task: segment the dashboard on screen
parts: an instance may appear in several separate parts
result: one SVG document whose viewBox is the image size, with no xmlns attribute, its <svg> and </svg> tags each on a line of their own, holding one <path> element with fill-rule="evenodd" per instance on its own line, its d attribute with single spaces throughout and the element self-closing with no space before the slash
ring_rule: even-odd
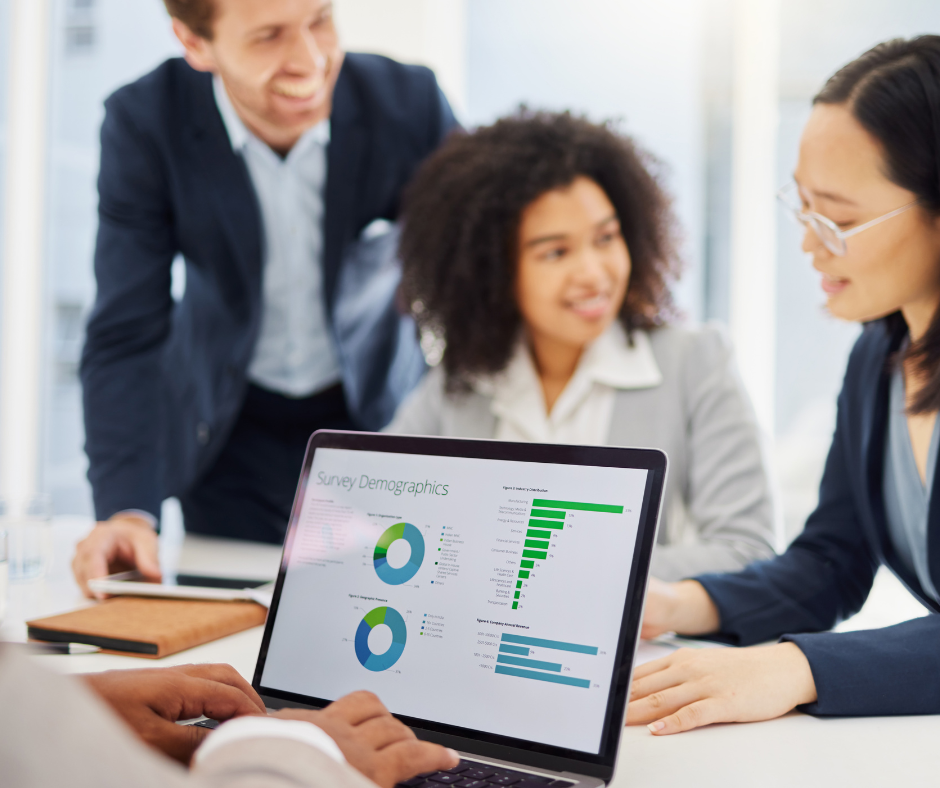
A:
<svg viewBox="0 0 940 788">
<path fill-rule="evenodd" d="M 640 519 L 650 470 L 318 448 L 303 487 L 260 681 L 262 687 L 313 698 L 334 699 L 359 688 L 374 691 L 395 714 L 593 754 L 600 751 Z"/>
</svg>

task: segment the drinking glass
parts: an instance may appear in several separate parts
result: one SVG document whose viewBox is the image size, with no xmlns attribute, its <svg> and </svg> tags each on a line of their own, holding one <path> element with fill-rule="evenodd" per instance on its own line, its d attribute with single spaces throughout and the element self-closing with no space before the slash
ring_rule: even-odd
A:
<svg viewBox="0 0 940 788">
<path fill-rule="evenodd" d="M 0 624 L 1 626 L 5 618 L 7 607 L 8 581 L 8 542 L 6 530 L 0 529 Z"/>
<path fill-rule="evenodd" d="M 9 500 L 0 501 L 0 529 L 7 533 L 7 568 L 10 583 L 14 583 L 39 579 L 44 576 L 51 562 L 52 546 L 50 503 L 45 496 L 33 496 L 19 503 Z"/>
</svg>

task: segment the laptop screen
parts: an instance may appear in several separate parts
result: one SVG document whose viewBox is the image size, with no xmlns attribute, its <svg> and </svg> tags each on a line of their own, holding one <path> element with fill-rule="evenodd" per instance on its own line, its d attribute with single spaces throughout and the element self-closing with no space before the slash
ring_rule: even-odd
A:
<svg viewBox="0 0 940 788">
<path fill-rule="evenodd" d="M 645 469 L 317 447 L 299 489 L 260 666 L 260 687 L 298 697 L 332 700 L 359 689 L 374 691 L 392 712 L 405 717 L 590 754 L 600 754 L 614 680 L 626 600 L 650 470 Z"/>
</svg>

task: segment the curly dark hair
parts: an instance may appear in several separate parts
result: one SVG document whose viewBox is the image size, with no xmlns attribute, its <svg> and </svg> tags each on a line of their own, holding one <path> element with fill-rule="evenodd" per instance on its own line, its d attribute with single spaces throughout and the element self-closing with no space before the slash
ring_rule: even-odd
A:
<svg viewBox="0 0 940 788">
<path fill-rule="evenodd" d="M 620 318 L 628 332 L 662 325 L 676 313 L 669 286 L 680 271 L 674 216 L 670 200 L 657 180 L 658 162 L 627 136 L 617 133 L 610 123 L 599 125 L 568 113 L 533 112 L 522 107 L 513 115 L 470 133 L 456 132 L 421 167 L 403 195 L 400 252 L 403 263 L 402 296 L 420 327 L 445 340 L 443 363 L 449 391 L 466 389 L 474 376 L 499 372 L 507 365 L 524 322 L 515 298 L 518 231 L 523 210 L 546 192 L 568 186 L 581 175 L 594 181 L 603 189 L 616 211 L 631 259 L 632 271 Z"/>
</svg>

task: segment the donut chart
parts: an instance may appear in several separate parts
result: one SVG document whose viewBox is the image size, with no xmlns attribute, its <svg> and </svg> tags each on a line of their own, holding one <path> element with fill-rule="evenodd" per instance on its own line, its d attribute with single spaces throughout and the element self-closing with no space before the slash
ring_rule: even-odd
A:
<svg viewBox="0 0 940 788">
<path fill-rule="evenodd" d="M 402 584 L 412 579 L 419 569 L 423 561 L 425 549 L 424 540 L 418 528 L 409 523 L 403 522 L 391 526 L 381 534 L 377 542 L 373 556 L 375 570 L 379 578 L 387 584 L 392 585 Z M 400 539 L 405 539 L 411 547 L 411 554 L 407 563 L 399 568 L 394 568 L 388 564 L 387 555 L 389 547 Z"/>
<path fill-rule="evenodd" d="M 367 669 L 374 672 L 381 672 L 393 666 L 401 656 L 404 650 L 407 637 L 407 631 L 405 622 L 400 613 L 393 608 L 383 606 L 372 610 L 364 616 L 358 627 L 355 638 L 355 647 L 356 655 L 360 663 Z M 369 649 L 368 638 L 373 628 L 382 624 L 388 625 L 392 634 L 392 644 L 384 654 L 375 654 Z"/>
</svg>

